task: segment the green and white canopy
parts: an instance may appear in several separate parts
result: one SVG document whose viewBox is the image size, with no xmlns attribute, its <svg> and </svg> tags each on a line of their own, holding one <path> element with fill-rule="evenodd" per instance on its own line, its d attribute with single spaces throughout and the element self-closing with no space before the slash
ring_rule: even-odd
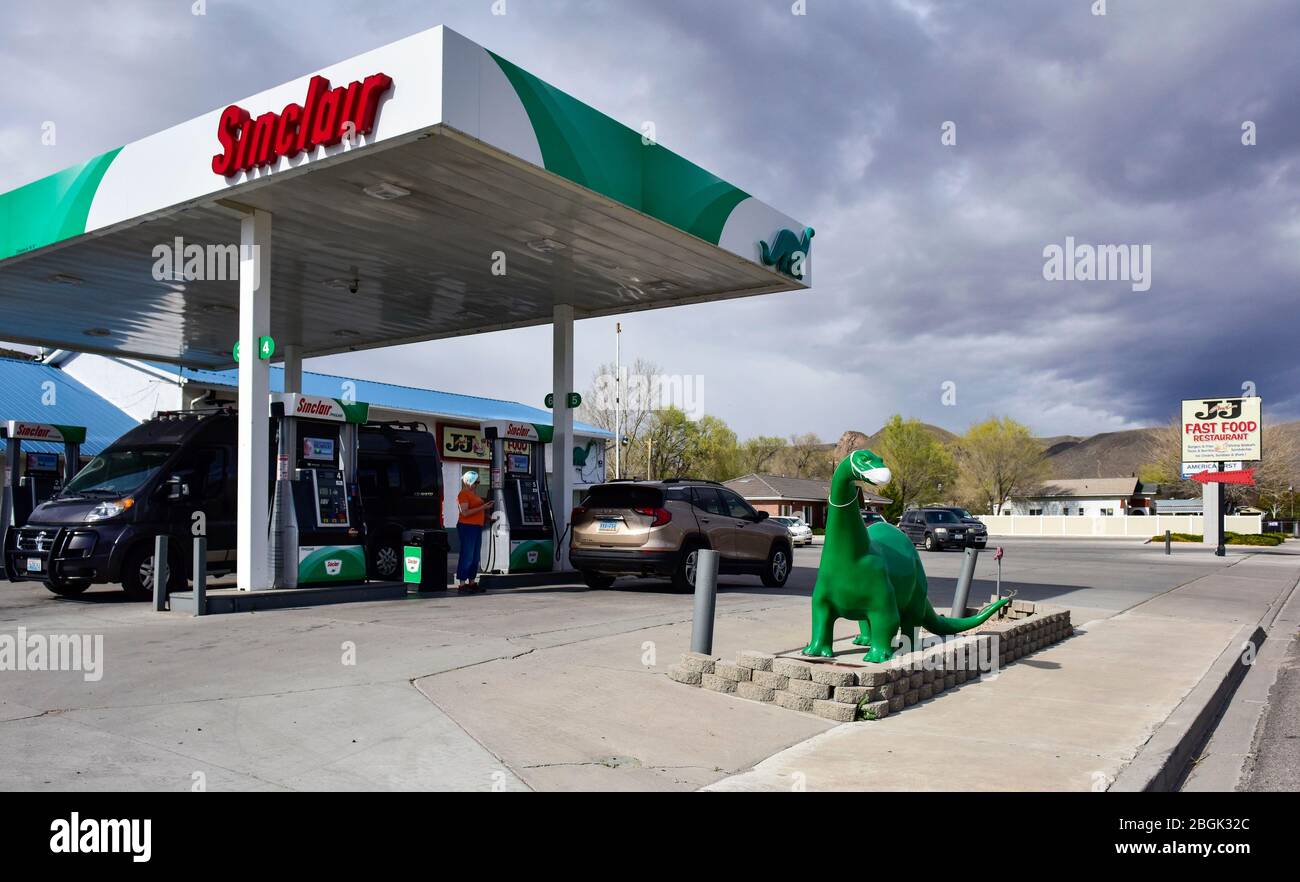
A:
<svg viewBox="0 0 1300 882">
<path fill-rule="evenodd" d="M 335 88 L 382 73 L 391 78 L 370 131 L 225 177 L 212 169 L 224 107 L 0 196 L 0 286 L 6 339 L 48 346 L 134 355 L 199 367 L 228 367 L 237 329 L 237 283 L 212 259 L 239 242 L 239 218 L 250 206 L 273 214 L 272 333 L 280 347 L 293 343 L 306 357 L 550 322 L 555 303 L 572 304 L 579 318 L 803 288 L 811 284 L 810 255 L 799 278 L 771 254 L 803 237 L 806 226 L 448 29 L 438 27 L 318 71 Z M 234 102 L 254 118 L 305 103 L 312 75 Z M 166 271 L 197 250 L 205 255 L 202 277 Z"/>
</svg>

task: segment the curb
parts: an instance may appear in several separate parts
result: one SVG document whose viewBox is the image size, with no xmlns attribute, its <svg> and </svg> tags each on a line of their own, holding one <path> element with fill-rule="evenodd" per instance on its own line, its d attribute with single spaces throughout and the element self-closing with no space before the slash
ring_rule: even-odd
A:
<svg viewBox="0 0 1300 882">
<path fill-rule="evenodd" d="M 1190 762 L 1214 730 L 1220 713 L 1244 678 L 1250 667 L 1243 659 L 1243 645 L 1248 642 L 1253 643 L 1257 654 L 1267 637 L 1264 627 L 1243 625 L 1201 680 L 1141 748 L 1131 763 L 1122 770 L 1108 790 L 1112 792 L 1170 792 L 1176 790 Z"/>
</svg>

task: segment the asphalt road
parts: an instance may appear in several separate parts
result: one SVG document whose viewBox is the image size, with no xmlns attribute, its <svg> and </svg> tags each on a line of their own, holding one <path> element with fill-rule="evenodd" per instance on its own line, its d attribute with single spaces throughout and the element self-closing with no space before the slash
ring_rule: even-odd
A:
<svg viewBox="0 0 1300 882">
<path fill-rule="evenodd" d="M 1300 682 L 1300 636 L 1292 638 L 1286 657 L 1279 669 L 1277 678 L 1269 693 L 1268 704 L 1256 735 L 1253 764 L 1243 789 L 1249 791 L 1270 791 L 1293 792 L 1300 791 Z"/>
</svg>

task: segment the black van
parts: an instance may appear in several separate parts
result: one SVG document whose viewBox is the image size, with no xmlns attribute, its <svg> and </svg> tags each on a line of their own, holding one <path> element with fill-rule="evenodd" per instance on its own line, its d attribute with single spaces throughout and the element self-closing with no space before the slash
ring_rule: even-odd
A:
<svg viewBox="0 0 1300 882">
<path fill-rule="evenodd" d="M 234 410 L 225 407 L 216 411 L 163 413 L 129 431 L 83 468 L 56 496 L 35 509 L 24 527 L 8 531 L 4 555 L 11 581 L 40 580 L 55 594 L 77 595 L 95 583 L 120 583 L 131 597 L 148 600 L 152 592 L 154 537 L 165 532 L 171 537 L 170 590 L 183 590 L 187 579 L 193 515 L 202 509 L 206 518 L 209 575 L 233 573 L 236 560 L 237 479 L 236 474 L 237 425 Z M 364 527 L 372 579 L 400 578 L 401 530 L 441 527 L 441 474 L 434 437 L 420 424 L 377 423 L 364 425 L 359 430 L 358 471 L 362 511 L 353 513 Z"/>
<path fill-rule="evenodd" d="M 441 529 L 442 523 L 443 490 L 440 461 L 435 437 L 422 423 L 372 422 L 362 426 L 358 434 L 358 461 L 357 476 L 364 513 L 370 574 L 372 580 L 391 581 L 402 578 L 403 530 Z"/>
</svg>

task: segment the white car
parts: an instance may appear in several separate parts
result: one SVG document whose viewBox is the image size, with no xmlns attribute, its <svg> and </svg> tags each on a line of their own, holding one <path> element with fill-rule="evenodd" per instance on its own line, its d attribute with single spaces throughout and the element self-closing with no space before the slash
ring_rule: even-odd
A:
<svg viewBox="0 0 1300 882">
<path fill-rule="evenodd" d="M 771 520 L 786 527 L 790 533 L 793 546 L 803 545 L 811 546 L 813 542 L 813 530 L 801 518 L 786 516 L 773 516 Z"/>
</svg>

